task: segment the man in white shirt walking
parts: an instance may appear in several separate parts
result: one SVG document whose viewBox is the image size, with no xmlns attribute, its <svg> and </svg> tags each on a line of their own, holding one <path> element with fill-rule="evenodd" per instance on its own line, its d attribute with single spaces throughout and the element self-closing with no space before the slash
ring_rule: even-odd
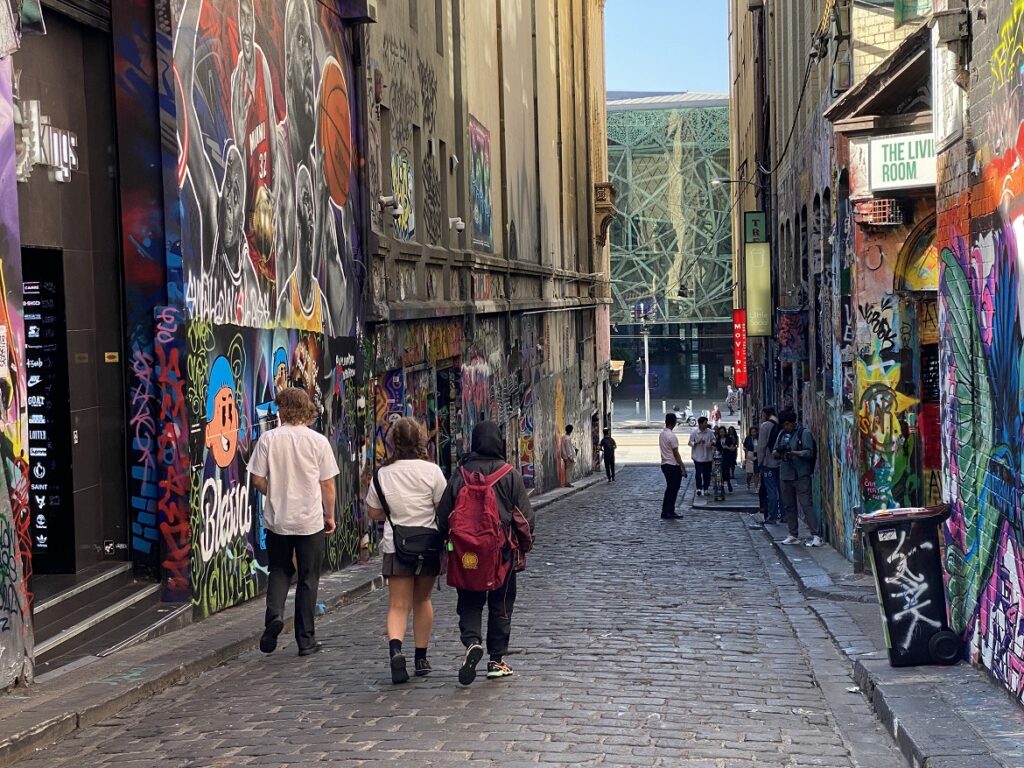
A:
<svg viewBox="0 0 1024 768">
<path fill-rule="evenodd" d="M 659 435 L 659 446 L 661 461 L 661 468 L 666 480 L 666 488 L 663 499 L 661 519 L 681 519 L 682 516 L 675 512 L 675 507 L 682 479 L 687 473 L 679 452 L 679 441 L 673 431 L 678 419 L 674 412 L 668 412 L 665 418 L 665 427 Z"/>
<path fill-rule="evenodd" d="M 706 495 L 710 485 L 716 438 L 714 431 L 709 428 L 707 418 L 702 416 L 698 420 L 698 429 L 690 433 L 689 442 L 691 449 L 691 456 L 694 461 L 697 487 L 696 496 Z"/>
<path fill-rule="evenodd" d="M 323 647 L 315 638 L 314 619 L 320 568 L 324 550 L 324 537 L 335 531 L 335 481 L 339 468 L 330 444 L 324 436 L 308 427 L 319 415 L 306 392 L 297 388 L 288 388 L 278 392 L 276 400 L 282 424 L 261 436 L 255 447 L 249 469 L 253 486 L 265 496 L 264 521 L 270 570 L 264 633 L 260 641 L 260 650 L 269 654 L 276 649 L 278 636 L 283 629 L 285 601 L 291 578 L 299 567 L 296 594 L 295 633 L 299 656 L 309 656 Z"/>
</svg>

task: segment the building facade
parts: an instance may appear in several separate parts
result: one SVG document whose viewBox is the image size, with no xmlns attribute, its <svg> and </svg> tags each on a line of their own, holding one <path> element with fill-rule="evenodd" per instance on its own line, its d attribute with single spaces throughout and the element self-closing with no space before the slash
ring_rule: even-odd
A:
<svg viewBox="0 0 1024 768">
<path fill-rule="evenodd" d="M 608 94 L 608 139 L 610 179 L 616 189 L 618 214 L 610 230 L 613 341 L 619 359 L 634 361 L 643 354 L 641 334 L 650 332 L 652 398 L 663 399 L 725 392 L 724 367 L 728 354 L 733 272 L 728 188 L 715 182 L 729 176 L 729 101 L 725 94 L 614 92 Z M 687 377 L 678 374 L 693 363 L 703 367 L 707 391 L 686 392 L 672 386 Z M 633 399 L 642 382 L 633 365 L 626 372 L 623 390 Z"/>
<path fill-rule="evenodd" d="M 281 387 L 302 386 L 320 407 L 316 427 L 329 437 L 339 462 L 338 532 L 327 540 L 327 567 L 338 568 L 369 555 L 378 537 L 361 501 L 374 466 L 385 456 L 387 425 L 399 415 L 416 416 L 427 428 L 431 455 L 449 473 L 467 449 L 472 426 L 484 418 L 500 423 L 510 458 L 538 492 L 566 481 L 555 445 L 566 424 L 577 424 L 580 471 L 589 472 L 598 429 L 608 410 L 608 263 L 604 237 L 614 211 L 604 136 L 603 3 L 595 0 L 493 4 L 466 2 L 206 0 L 42 3 L 45 35 L 29 12 L 0 66 L 0 150 L 4 227 L 0 361 L 4 398 L 4 494 L 0 494 L 0 688 L 32 677 L 33 657 L 53 653 L 60 585 L 128 570 L 140 600 L 150 595 L 200 619 L 261 594 L 267 574 L 261 499 L 249 483 L 247 460 L 259 435 L 276 424 L 275 394 Z"/>
<path fill-rule="evenodd" d="M 1024 605 L 1018 412 L 1021 388 L 1014 363 L 1020 349 L 1016 270 L 1018 188 L 1014 186 L 1020 110 L 1016 110 L 1020 73 L 1013 56 L 1020 48 L 1021 3 L 911 0 L 815 2 L 813 15 L 785 0 L 745 0 L 731 4 L 733 99 L 733 177 L 750 179 L 734 218 L 734 232 L 743 233 L 743 212 L 763 211 L 770 222 L 773 328 L 749 347 L 752 371 L 764 366 L 752 389 L 754 408 L 764 403 L 794 406 L 814 431 L 821 451 L 814 491 L 817 510 L 831 544 L 857 564 L 862 556 L 854 525 L 859 512 L 950 503 L 944 555 L 951 622 L 964 637 L 966 653 L 1024 702 Z M 734 299 L 741 308 L 750 296 L 742 285 Z M 737 248 L 738 274 L 746 252 Z"/>
</svg>

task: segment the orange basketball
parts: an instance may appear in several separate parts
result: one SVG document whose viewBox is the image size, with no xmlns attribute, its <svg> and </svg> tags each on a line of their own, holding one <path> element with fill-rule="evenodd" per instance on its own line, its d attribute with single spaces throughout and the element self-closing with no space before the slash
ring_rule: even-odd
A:
<svg viewBox="0 0 1024 768">
<path fill-rule="evenodd" d="M 350 107 L 345 76 L 338 61 L 332 57 L 326 60 L 321 79 L 319 92 L 318 133 L 324 176 L 333 202 L 340 207 L 347 201 L 352 160 L 352 133 Z"/>
</svg>

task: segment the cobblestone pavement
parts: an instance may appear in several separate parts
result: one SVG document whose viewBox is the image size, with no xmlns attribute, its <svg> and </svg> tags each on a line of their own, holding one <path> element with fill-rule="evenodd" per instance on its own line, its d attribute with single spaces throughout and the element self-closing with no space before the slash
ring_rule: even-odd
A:
<svg viewBox="0 0 1024 768">
<path fill-rule="evenodd" d="M 271 657 L 250 653 L 20 762 L 22 768 L 70 766 L 447 766 L 600 765 L 738 768 L 744 766 L 901 766 L 902 761 L 851 684 L 846 666 L 813 617 L 761 534 L 752 537 L 738 513 L 696 513 L 679 522 L 658 520 L 662 479 L 656 467 L 631 467 L 613 485 L 601 485 L 547 508 L 540 516 L 538 546 L 521 581 L 513 634 L 515 678 L 459 687 L 455 678 L 460 653 L 455 626 L 453 589 L 437 594 L 433 676 L 401 686 L 390 685 L 383 628 L 384 595 L 322 621 L 318 635 L 328 646 L 322 654 L 300 660 L 290 639 Z"/>
</svg>

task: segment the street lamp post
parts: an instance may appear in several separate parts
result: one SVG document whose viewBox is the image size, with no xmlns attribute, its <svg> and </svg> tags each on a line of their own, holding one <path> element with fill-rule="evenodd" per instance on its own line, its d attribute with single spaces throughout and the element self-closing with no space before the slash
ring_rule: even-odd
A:
<svg viewBox="0 0 1024 768">
<path fill-rule="evenodd" d="M 642 318 L 642 331 L 644 351 L 644 378 L 645 412 L 645 425 L 649 425 L 650 421 L 650 377 L 649 354 L 649 338 L 650 330 L 647 323 L 646 314 Z"/>
</svg>

